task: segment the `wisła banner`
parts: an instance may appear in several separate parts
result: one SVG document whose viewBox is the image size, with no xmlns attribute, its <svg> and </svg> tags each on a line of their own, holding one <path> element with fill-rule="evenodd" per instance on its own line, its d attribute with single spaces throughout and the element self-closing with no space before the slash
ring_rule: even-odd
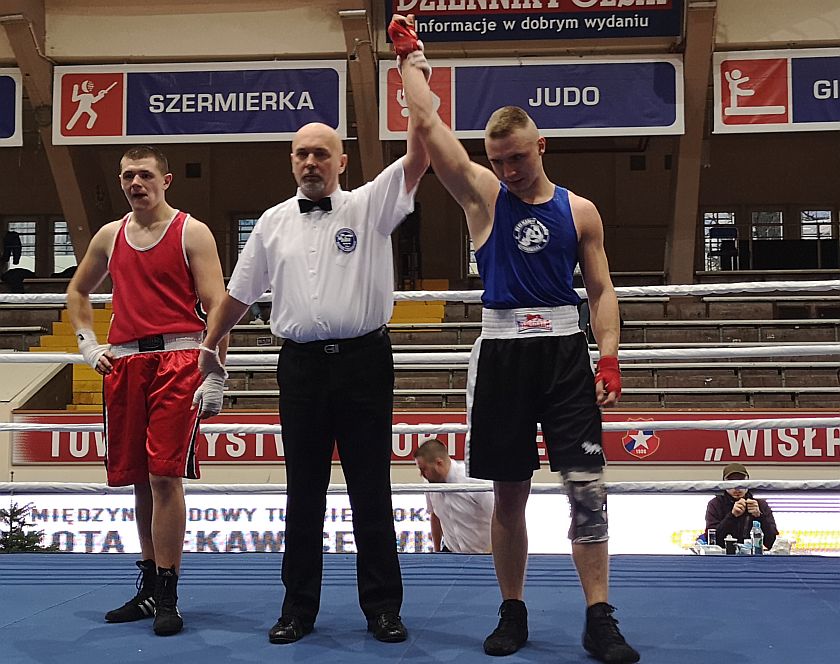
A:
<svg viewBox="0 0 840 664">
<path fill-rule="evenodd" d="M 593 39 L 648 37 L 677 37 L 682 34 L 683 20 L 683 0 L 385 0 L 386 18 L 389 23 L 393 14 L 415 14 L 417 32 L 424 42 L 441 42 L 526 40 Z"/>
<path fill-rule="evenodd" d="M 776 132 L 840 130 L 840 49 L 810 49 L 801 50 L 759 51 L 716 53 L 714 57 L 714 133 Z"/>
<path fill-rule="evenodd" d="M 604 421 L 634 422 L 631 429 L 603 434 L 603 448 L 610 464 L 718 464 L 738 461 L 747 464 L 756 463 L 837 464 L 840 459 L 840 428 L 808 427 L 783 429 L 713 430 L 694 429 L 678 430 L 656 430 L 656 420 L 687 420 L 736 419 L 745 415 L 741 412 L 673 412 L 639 413 L 627 411 L 604 413 Z M 101 429 L 96 431 L 26 431 L 12 433 L 12 462 L 16 465 L 45 464 L 102 464 L 105 454 L 105 442 Z M 275 464 L 285 462 L 282 434 L 277 433 L 199 433 L 196 452 L 202 464 Z M 15 414 L 14 422 L 65 425 L 101 424 L 102 416 L 67 414 L 32 414 Z M 406 412 L 394 414 L 394 424 L 465 424 L 466 413 Z M 392 463 L 413 463 L 413 451 L 432 434 L 393 434 L 392 441 Z M 277 425 L 277 415 L 236 413 L 221 415 L 209 421 L 214 424 L 231 423 Z M 465 433 L 436 434 L 446 444 L 453 458 L 464 459 Z M 751 412 L 749 417 L 776 418 L 786 417 L 784 413 Z M 541 460 L 548 463 L 541 435 L 536 439 Z M 825 414 L 801 412 L 796 415 L 804 418 L 825 416 Z"/>
<path fill-rule="evenodd" d="M 433 69 L 430 85 L 440 118 L 462 138 L 483 138 L 485 124 L 494 110 L 507 105 L 519 106 L 528 111 L 544 136 L 615 136 L 669 134 L 681 134 L 684 130 L 682 61 L 678 56 L 659 57 L 568 59 L 553 58 L 431 61 Z M 408 114 L 401 78 L 395 64 L 382 62 L 380 66 L 380 138 L 405 138 Z"/>
<path fill-rule="evenodd" d="M 15 68 L 0 68 L 0 147 L 16 147 L 23 145 L 22 132 L 22 80 L 20 70 Z"/>
<path fill-rule="evenodd" d="M 96 144 L 150 142 L 204 142 L 289 140 L 302 125 L 311 122 L 322 122 L 336 129 L 342 137 L 346 137 L 346 67 L 344 61 L 319 61 L 315 62 L 263 62 L 55 67 L 54 79 L 53 139 L 55 144 Z"/>
</svg>

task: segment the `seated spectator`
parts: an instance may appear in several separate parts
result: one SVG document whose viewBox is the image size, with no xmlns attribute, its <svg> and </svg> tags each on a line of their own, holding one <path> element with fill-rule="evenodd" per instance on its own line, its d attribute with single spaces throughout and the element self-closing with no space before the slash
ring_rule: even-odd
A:
<svg viewBox="0 0 840 664">
<path fill-rule="evenodd" d="M 726 489 L 708 503 L 705 517 L 706 529 L 715 529 L 718 546 L 723 546 L 726 535 L 732 535 L 739 543 L 749 540 L 753 521 L 759 521 L 764 535 L 763 544 L 765 549 L 771 548 L 778 535 L 778 531 L 773 514 L 766 500 L 755 498 L 750 490 L 743 488 Z M 731 463 L 724 468 L 722 479 L 726 481 L 733 481 L 750 479 L 745 465 L 738 463 Z"/>
<path fill-rule="evenodd" d="M 12 268 L 3 273 L 0 279 L 9 286 L 9 292 L 14 293 L 21 294 L 25 293 L 24 280 L 36 277 L 35 273 L 27 269 L 21 268 Z"/>
<path fill-rule="evenodd" d="M 462 553 L 491 553 L 491 522 L 494 506 L 494 495 L 492 491 L 479 492 L 426 492 L 427 508 L 430 514 L 433 545 L 435 551 Z M 464 462 L 453 460 L 449 457 L 446 445 L 438 439 L 430 439 L 421 444 L 413 455 L 422 476 L 430 483 L 448 483 L 461 484 L 468 483 L 489 484 L 491 483 L 467 477 Z"/>
</svg>

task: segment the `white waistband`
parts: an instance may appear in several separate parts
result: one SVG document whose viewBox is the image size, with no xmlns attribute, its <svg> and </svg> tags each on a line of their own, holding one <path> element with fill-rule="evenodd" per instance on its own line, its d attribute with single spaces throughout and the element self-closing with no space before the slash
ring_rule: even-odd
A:
<svg viewBox="0 0 840 664">
<path fill-rule="evenodd" d="M 152 350 L 140 350 L 140 340 L 133 341 L 128 343 L 111 345 L 110 351 L 116 359 L 117 358 L 140 353 L 197 349 L 203 339 L 203 333 L 176 333 L 159 335 L 163 338 L 163 349 L 159 348 Z"/>
<path fill-rule="evenodd" d="M 482 328 L 481 337 L 486 338 L 520 338 L 528 336 L 567 336 L 580 332 L 578 311 L 576 307 L 568 306 L 506 309 L 482 309 Z"/>
</svg>

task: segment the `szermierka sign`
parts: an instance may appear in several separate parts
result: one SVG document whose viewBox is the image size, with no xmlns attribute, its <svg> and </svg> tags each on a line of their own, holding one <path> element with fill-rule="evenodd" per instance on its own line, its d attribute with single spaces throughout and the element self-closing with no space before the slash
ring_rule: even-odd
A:
<svg viewBox="0 0 840 664">
<path fill-rule="evenodd" d="M 335 128 L 342 137 L 346 136 L 346 65 L 344 61 L 319 61 L 315 62 L 262 62 L 55 67 L 54 79 L 53 138 L 55 144 L 94 144 L 152 142 L 204 142 L 289 140 L 300 127 L 310 122 L 321 122 Z"/>
</svg>

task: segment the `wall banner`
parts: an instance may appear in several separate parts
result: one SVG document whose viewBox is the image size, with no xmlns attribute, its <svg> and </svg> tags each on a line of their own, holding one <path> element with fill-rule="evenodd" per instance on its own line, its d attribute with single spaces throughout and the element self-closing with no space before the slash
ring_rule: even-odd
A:
<svg viewBox="0 0 840 664">
<path fill-rule="evenodd" d="M 419 37 L 426 42 L 499 41 L 594 39 L 653 37 L 680 37 L 683 27 L 683 0 L 385 0 L 387 26 L 393 14 L 414 14 Z"/>
<path fill-rule="evenodd" d="M 346 63 L 342 61 L 314 61 L 310 62 L 257 62 L 55 67 L 54 77 L 53 142 L 58 144 L 169 143 L 290 140 L 299 127 L 310 122 L 322 122 L 336 129 L 342 137 L 346 137 Z"/>
<path fill-rule="evenodd" d="M 22 78 L 19 68 L 0 68 L 0 147 L 17 147 L 23 145 L 22 118 Z"/>
<path fill-rule="evenodd" d="M 805 427 L 800 429 L 727 431 L 694 429 L 656 431 L 656 420 L 743 419 L 745 412 L 611 412 L 604 414 L 605 421 L 638 421 L 638 426 L 626 431 L 604 433 L 603 445 L 610 464 L 718 464 L 738 461 L 748 464 L 837 464 L 840 459 L 840 428 Z M 61 432 L 31 431 L 12 433 L 12 464 L 17 465 L 50 464 L 102 464 L 105 452 L 102 432 Z M 209 434 L 199 434 L 197 446 L 200 462 L 207 464 L 275 464 L 284 462 L 283 436 L 277 434 Z M 465 412 L 399 412 L 394 414 L 394 424 L 421 424 L 466 423 Z M 76 414 L 28 414 L 14 414 L 14 422 L 66 424 L 101 423 L 101 416 Z M 413 463 L 413 452 L 429 434 L 394 434 L 392 442 L 392 463 Z M 212 418 L 210 423 L 278 424 L 277 414 L 229 413 Z M 464 459 L 465 434 L 439 434 L 439 438 L 446 442 L 453 458 Z M 787 413 L 749 411 L 748 417 L 782 418 L 791 416 Z M 542 440 L 538 435 L 538 447 L 541 460 L 548 463 Z M 820 413 L 797 412 L 797 416 L 804 418 L 826 416 Z"/>
<path fill-rule="evenodd" d="M 485 124 L 494 110 L 506 105 L 520 106 L 531 115 L 544 136 L 611 136 L 677 134 L 684 133 L 682 58 L 671 56 L 660 57 L 563 59 L 552 58 L 431 61 L 433 72 L 430 84 L 441 118 L 461 138 L 483 138 Z M 401 79 L 395 63 L 380 62 L 380 138 L 405 139 L 408 115 Z"/>
<path fill-rule="evenodd" d="M 798 50 L 760 51 L 715 53 L 713 63 L 714 89 L 714 133 L 776 132 L 840 130 L 840 49 L 803 49 Z"/>
<path fill-rule="evenodd" d="M 140 551 L 133 495 L 15 494 L 14 499 L 19 505 L 29 505 L 32 530 L 43 532 L 43 545 L 54 545 L 60 551 L 82 553 L 135 553 Z M 286 496 L 259 494 L 186 494 L 186 531 L 182 551 L 200 553 L 282 553 L 285 549 Z M 610 554 L 686 554 L 704 529 L 704 513 L 711 494 L 675 495 L 636 495 L 614 494 L 609 497 L 610 525 Z M 835 526 L 840 512 L 840 499 L 835 494 L 772 493 L 761 495 L 768 499 L 781 535 L 795 541 L 793 553 L 840 556 L 840 533 Z M 529 553 L 572 553 L 567 534 L 570 519 L 567 498 L 559 494 L 536 494 L 529 497 L 526 509 Z M 396 546 L 399 553 L 431 552 L 430 518 L 424 494 L 397 494 L 392 497 Z M 353 512 L 347 495 L 328 494 L 323 530 L 324 553 L 356 553 L 356 545 L 352 522 Z M 643 538 L 639 536 L 639 515 L 657 514 L 645 523 Z"/>
</svg>

